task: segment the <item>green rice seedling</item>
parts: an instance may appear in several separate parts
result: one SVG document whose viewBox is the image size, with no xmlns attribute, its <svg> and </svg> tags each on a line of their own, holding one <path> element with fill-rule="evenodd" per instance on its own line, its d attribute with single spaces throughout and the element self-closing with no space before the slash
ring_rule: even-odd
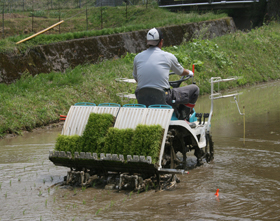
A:
<svg viewBox="0 0 280 221">
<path fill-rule="evenodd" d="M 11 185 L 11 179 L 9 183 L 10 183 L 10 187 Z"/>
<path fill-rule="evenodd" d="M 132 190 L 129 194 L 129 199 L 133 193 L 133 192 Z"/>
<path fill-rule="evenodd" d="M 7 191 L 5 194 L 5 198 L 7 198 Z"/>
<path fill-rule="evenodd" d="M 2 181 L 0 184 L 0 190 L 2 186 Z"/>
<path fill-rule="evenodd" d="M 38 195 L 41 196 L 42 194 L 41 190 L 40 190 Z"/>
<path fill-rule="evenodd" d="M 123 129 L 113 128 L 109 128 L 108 132 L 105 138 L 105 142 L 104 151 L 106 153 L 119 154 L 123 154 L 124 156 L 128 156 L 126 155 L 131 154 L 130 149 L 131 151 L 132 142 L 132 138 L 134 134 L 134 130 L 132 129 Z"/>
<path fill-rule="evenodd" d="M 88 120 L 85 130 L 81 138 L 82 151 L 85 152 L 91 152 L 91 153 L 95 152 L 99 153 L 103 152 L 104 140 L 105 135 L 106 135 L 109 128 L 113 126 L 115 120 L 113 115 L 109 114 L 101 114 L 91 113 Z"/>
<path fill-rule="evenodd" d="M 51 175 L 51 182 L 53 182 L 53 177 Z"/>
<path fill-rule="evenodd" d="M 73 204 L 73 208 L 77 208 L 77 205 L 75 204 Z"/>
<path fill-rule="evenodd" d="M 84 199 L 83 202 L 84 206 L 86 203 L 86 201 Z"/>
<path fill-rule="evenodd" d="M 68 136 L 64 135 L 59 135 L 56 140 L 55 149 L 55 150 L 60 151 L 65 151 L 65 152 L 69 151 L 73 154 L 71 155 L 74 156 L 74 153 L 77 152 L 81 152 L 81 146 L 80 141 L 81 143 L 81 137 L 77 135 Z"/>
<path fill-rule="evenodd" d="M 134 136 L 133 137 L 132 148 L 133 154 L 130 155 L 136 155 L 151 156 L 152 158 L 153 163 L 156 163 L 158 159 L 160 150 L 163 133 L 163 130 L 160 125 L 153 125 L 149 126 L 145 125 L 138 125 L 135 130 Z"/>
<path fill-rule="evenodd" d="M 50 194 L 50 186 L 48 189 L 48 194 Z"/>
<path fill-rule="evenodd" d="M 22 181 L 21 180 L 21 177 L 18 177 L 18 182 Z"/>
<path fill-rule="evenodd" d="M 55 204 L 56 198 L 56 197 L 54 196 L 53 201 Z"/>
<path fill-rule="evenodd" d="M 96 195 L 95 195 L 93 200 L 96 201 Z"/>
<path fill-rule="evenodd" d="M 115 202 L 113 201 L 111 201 L 110 207 L 113 207 Z"/>
<path fill-rule="evenodd" d="M 43 183 L 44 185 L 46 181 L 44 180 L 46 179 L 43 179 Z"/>
<path fill-rule="evenodd" d="M 24 210 L 23 211 L 23 215 L 25 215 L 25 213 L 26 209 Z"/>
<path fill-rule="evenodd" d="M 102 209 L 101 207 L 100 210 L 99 208 L 95 214 L 96 215 L 100 214 L 99 213 Z"/>
<path fill-rule="evenodd" d="M 146 193 L 147 192 L 149 188 L 149 187 L 148 183 L 145 188 Z"/>
<path fill-rule="evenodd" d="M 24 172 L 25 170 L 25 165 L 24 167 Z"/>
<path fill-rule="evenodd" d="M 126 196 L 123 200 L 123 202 L 125 202 L 127 198 Z"/>
<path fill-rule="evenodd" d="M 41 215 L 40 217 L 40 221 L 42 221 L 43 220 Z"/>
<path fill-rule="evenodd" d="M 96 183 L 97 182 L 93 182 L 92 187 L 95 187 Z"/>
<path fill-rule="evenodd" d="M 36 184 L 34 182 L 34 187 L 36 187 Z"/>
<path fill-rule="evenodd" d="M 83 193 L 86 189 L 86 187 L 84 185 L 82 188 Z"/>
<path fill-rule="evenodd" d="M 74 189 L 74 195 L 78 194 L 77 193 L 77 189 L 75 187 Z"/>
<path fill-rule="evenodd" d="M 47 207 L 47 198 L 45 201 L 45 207 Z"/>
</svg>

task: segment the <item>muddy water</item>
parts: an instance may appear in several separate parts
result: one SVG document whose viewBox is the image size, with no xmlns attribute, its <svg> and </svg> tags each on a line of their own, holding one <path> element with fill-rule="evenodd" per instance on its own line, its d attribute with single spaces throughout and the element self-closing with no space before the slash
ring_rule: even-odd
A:
<svg viewBox="0 0 280 221">
<path fill-rule="evenodd" d="M 120 191 L 91 188 L 85 189 L 54 185 L 62 181 L 68 168 L 54 166 L 48 159 L 48 151 L 54 147 L 56 137 L 62 129 L 55 129 L 32 133 L 19 137 L 0 141 L 0 220 L 132 220 L 167 220 L 171 219 L 188 220 L 279 220 L 280 214 L 280 106 L 280 82 L 275 82 L 244 89 L 239 101 L 242 110 L 245 105 L 245 140 L 244 133 L 243 117 L 239 115 L 236 105 L 232 99 L 215 100 L 214 113 L 212 124 L 212 133 L 215 144 L 215 159 L 212 163 L 190 170 L 189 175 L 181 176 L 181 183 L 172 191 L 155 192 L 151 191 L 138 194 Z M 196 106 L 196 112 L 209 112 L 210 102 L 207 96 L 200 98 Z M 191 155 L 188 161 L 189 165 L 193 165 L 195 160 Z M 219 197 L 214 196 L 216 189 L 220 190 Z"/>
</svg>

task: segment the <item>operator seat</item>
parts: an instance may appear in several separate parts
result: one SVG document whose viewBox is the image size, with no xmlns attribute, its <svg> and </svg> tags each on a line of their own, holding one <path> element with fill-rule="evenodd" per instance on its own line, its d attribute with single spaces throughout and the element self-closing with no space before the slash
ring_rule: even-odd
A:
<svg viewBox="0 0 280 221">
<path fill-rule="evenodd" d="M 166 101 L 166 97 L 165 92 L 164 90 L 158 88 L 144 87 L 137 91 L 136 95 L 138 103 L 139 104 L 143 104 L 147 107 L 151 105 L 158 104 L 167 105 Z"/>
</svg>

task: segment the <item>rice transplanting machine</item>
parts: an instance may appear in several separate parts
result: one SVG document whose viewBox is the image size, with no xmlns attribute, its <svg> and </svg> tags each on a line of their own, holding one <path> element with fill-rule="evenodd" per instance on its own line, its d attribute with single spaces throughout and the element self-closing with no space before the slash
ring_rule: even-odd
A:
<svg viewBox="0 0 280 221">
<path fill-rule="evenodd" d="M 51 150 L 49 153 L 49 159 L 56 165 L 70 168 L 65 179 L 65 184 L 74 185 L 89 186 L 98 181 L 106 185 L 106 188 L 117 189 L 131 188 L 139 191 L 156 186 L 161 189 L 170 188 L 180 181 L 176 174 L 187 174 L 187 152 L 193 151 L 199 165 L 214 159 L 214 144 L 210 133 L 211 127 L 211 120 L 213 112 L 213 100 L 228 97 L 234 97 L 240 114 L 241 114 L 235 97 L 241 93 L 235 93 L 224 95 L 215 91 L 214 84 L 238 79 L 238 77 L 233 77 L 226 79 L 222 79 L 219 77 L 212 77 L 210 81 L 211 85 L 211 107 L 209 113 L 195 113 L 195 110 L 189 117 L 189 121 L 183 120 L 179 120 L 176 116 L 176 107 L 171 107 L 165 103 L 165 96 L 164 92 L 157 89 L 149 88 L 145 91 L 140 104 L 127 104 L 122 106 L 118 104 L 106 103 L 97 106 L 93 103 L 78 103 L 72 106 L 67 115 L 62 131 L 61 135 L 82 135 L 88 120 L 90 113 L 107 113 L 112 114 L 115 118 L 114 127 L 120 129 L 130 128 L 135 129 L 138 124 L 151 125 L 161 125 L 164 131 L 157 163 L 152 163 L 152 158 L 149 156 L 130 155 L 124 156 L 120 154 L 110 153 L 105 153 L 75 152 L 74 156 L 69 152 Z M 190 77 L 184 76 L 180 80 L 170 82 L 171 87 L 179 87 L 181 83 Z M 134 94 L 122 93 L 118 95 L 128 99 L 135 98 Z M 131 83 L 135 83 L 134 79 L 116 79 L 119 81 Z"/>
</svg>

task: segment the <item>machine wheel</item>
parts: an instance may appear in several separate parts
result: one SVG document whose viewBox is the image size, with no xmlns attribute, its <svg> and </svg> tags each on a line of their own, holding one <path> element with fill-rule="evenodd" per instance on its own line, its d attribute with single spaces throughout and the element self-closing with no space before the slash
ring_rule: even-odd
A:
<svg viewBox="0 0 280 221">
<path fill-rule="evenodd" d="M 206 141 L 205 154 L 205 158 L 207 162 L 209 162 L 213 160 L 214 158 L 214 142 L 212 140 L 212 136 L 210 134 L 206 134 Z"/>
<path fill-rule="evenodd" d="M 172 169 L 176 169 L 179 165 L 184 168 L 186 165 L 186 149 L 185 144 L 182 133 L 179 131 L 175 129 L 171 129 L 173 130 L 168 131 L 168 138 L 166 142 L 165 149 L 165 157 L 166 161 L 165 165 L 168 165 L 168 168 Z M 183 160 L 180 160 L 176 155 L 179 150 L 183 155 Z"/>
</svg>

